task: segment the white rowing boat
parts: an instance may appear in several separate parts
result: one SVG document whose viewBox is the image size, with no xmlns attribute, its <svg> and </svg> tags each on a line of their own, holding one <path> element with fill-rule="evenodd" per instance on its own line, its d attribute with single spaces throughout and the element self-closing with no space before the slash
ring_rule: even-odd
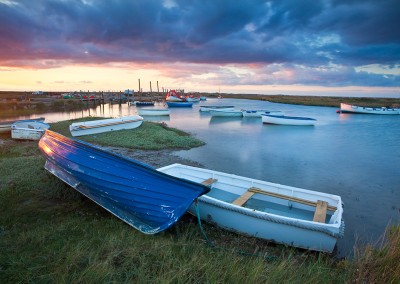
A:
<svg viewBox="0 0 400 284">
<path fill-rule="evenodd" d="M 274 115 L 262 114 L 262 122 L 268 124 L 288 125 L 299 126 L 314 126 L 316 123 L 316 119 L 312 118 L 304 117 L 281 116 Z"/>
<path fill-rule="evenodd" d="M 50 128 L 50 125 L 42 121 L 34 120 L 22 120 L 14 123 L 11 127 L 11 138 L 13 139 L 26 140 L 39 140 L 43 134 L 44 134 L 45 130 Z"/>
<path fill-rule="evenodd" d="M 344 223 L 342 218 L 343 212 L 342 201 L 340 196 L 278 184 L 205 169 L 178 164 L 173 164 L 157 170 L 170 175 L 211 186 L 210 192 L 198 198 L 198 209 L 200 218 L 222 228 L 242 234 L 301 248 L 332 253 L 338 239 L 344 235 Z M 195 215 L 197 214 L 195 204 L 188 211 Z"/>
<path fill-rule="evenodd" d="M 400 113 L 399 109 L 395 108 L 377 107 L 365 107 L 352 105 L 348 104 L 342 103 L 340 105 L 340 110 L 339 112 L 343 113 L 347 113 L 368 114 L 382 114 L 386 115 L 395 114 L 400 114 Z"/>
<path fill-rule="evenodd" d="M 117 118 L 104 119 L 81 122 L 72 123 L 69 128 L 72 136 L 79 136 L 95 134 L 112 131 L 128 129 L 133 129 L 139 127 L 143 121 L 143 117 L 138 115 L 134 116 L 128 116 Z"/>
</svg>

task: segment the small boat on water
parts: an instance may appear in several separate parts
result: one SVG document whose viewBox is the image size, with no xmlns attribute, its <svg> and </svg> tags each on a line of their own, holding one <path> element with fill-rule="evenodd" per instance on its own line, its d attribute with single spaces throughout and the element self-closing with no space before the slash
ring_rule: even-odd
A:
<svg viewBox="0 0 400 284">
<path fill-rule="evenodd" d="M 186 101 L 186 99 L 184 95 L 180 94 L 176 91 L 174 90 L 170 90 L 166 95 L 165 101 L 166 100 L 168 102 L 179 102 Z"/>
<path fill-rule="evenodd" d="M 11 127 L 11 138 L 13 139 L 26 140 L 39 140 L 43 134 L 44 134 L 45 130 L 50 128 L 50 125 L 42 121 L 34 120 L 22 120 L 14 123 Z"/>
<path fill-rule="evenodd" d="M 367 114 L 382 114 L 386 115 L 395 114 L 400 114 L 400 110 L 396 108 L 376 107 L 366 107 L 358 106 L 342 103 L 341 102 L 339 112 L 342 113 L 346 113 Z"/>
<path fill-rule="evenodd" d="M 242 117 L 243 115 L 241 110 L 229 109 L 212 109 L 208 112 L 210 112 L 211 116 L 216 117 Z"/>
<path fill-rule="evenodd" d="M 191 107 L 193 106 L 193 102 L 183 101 L 167 101 L 166 104 L 167 102 L 168 107 Z"/>
<path fill-rule="evenodd" d="M 136 107 L 149 106 L 154 106 L 155 102 L 153 101 L 134 101 L 129 103 L 131 104 L 129 105 L 135 105 Z"/>
<path fill-rule="evenodd" d="M 274 115 L 262 114 L 262 122 L 266 124 L 276 124 L 283 125 L 304 126 L 313 126 L 315 125 L 317 120 L 313 118 L 303 117 L 296 117 L 280 115 Z"/>
<path fill-rule="evenodd" d="M 332 252 L 338 239 L 344 235 L 344 222 L 342 218 L 343 212 L 342 201 L 340 196 L 282 185 L 215 171 L 178 164 L 163 167 L 157 170 L 176 177 L 211 186 L 210 192 L 198 198 L 198 212 L 193 204 L 188 211 L 195 215 L 199 214 L 201 219 L 231 231 L 296 247 L 317 251 Z"/>
<path fill-rule="evenodd" d="M 206 96 L 201 96 L 200 99 L 200 101 L 206 101 L 207 100 Z"/>
<path fill-rule="evenodd" d="M 264 114 L 274 115 L 278 115 L 280 116 L 285 114 L 281 111 L 277 111 L 259 110 L 242 110 L 243 117 L 254 117 L 261 118 L 261 115 Z"/>
<path fill-rule="evenodd" d="M 39 148 L 46 159 L 45 169 L 114 215 L 138 230 L 146 234 L 154 234 L 162 231 L 172 226 L 188 209 L 197 197 L 208 192 L 210 189 L 204 185 L 184 179 L 165 174 L 145 164 L 102 149 L 85 142 L 68 138 L 55 132 L 47 130 L 39 142 Z"/>
<path fill-rule="evenodd" d="M 88 121 L 72 123 L 69 127 L 72 136 L 79 136 L 96 134 L 106 132 L 120 130 L 129 129 L 133 129 L 139 127 L 143 121 L 143 117 L 137 115 L 135 116 L 126 116 L 118 118 L 114 118 Z"/>
<path fill-rule="evenodd" d="M 10 120 L 6 121 L 0 121 L 0 133 L 6 133 L 11 131 L 11 128 L 13 124 L 22 120 Z M 26 120 L 33 121 L 43 121 L 46 119 L 43 117 L 38 117 L 40 118 L 32 119 L 28 119 Z"/>
<path fill-rule="evenodd" d="M 166 116 L 170 115 L 170 110 L 166 108 L 161 109 L 151 108 L 140 108 L 142 109 L 138 109 L 138 114 L 141 116 Z"/>
<path fill-rule="evenodd" d="M 209 112 L 211 110 L 216 109 L 220 109 L 220 110 L 224 109 L 229 110 L 233 110 L 234 108 L 234 106 L 221 106 L 217 105 L 219 106 L 200 106 L 199 112 L 200 111 L 201 112 Z"/>
</svg>

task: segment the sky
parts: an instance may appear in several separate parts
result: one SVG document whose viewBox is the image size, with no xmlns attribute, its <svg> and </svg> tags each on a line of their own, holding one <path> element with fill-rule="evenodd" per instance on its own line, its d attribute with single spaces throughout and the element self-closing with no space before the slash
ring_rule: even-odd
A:
<svg viewBox="0 0 400 284">
<path fill-rule="evenodd" d="M 187 91 L 265 94 L 400 97 L 400 0 L 289 0 L 264 1 L 254 0 L 20 0 L 0 0 L 0 90 L 25 91 L 116 91 L 130 89 L 139 90 L 139 84 L 143 91 L 150 91 L 150 82 L 154 91 L 165 89 L 183 89 Z"/>
</svg>

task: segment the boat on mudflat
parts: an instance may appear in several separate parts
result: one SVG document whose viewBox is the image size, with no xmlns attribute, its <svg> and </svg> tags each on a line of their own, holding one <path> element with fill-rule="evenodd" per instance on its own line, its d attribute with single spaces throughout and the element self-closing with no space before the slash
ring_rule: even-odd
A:
<svg viewBox="0 0 400 284">
<path fill-rule="evenodd" d="M 341 102 L 339 112 L 342 113 L 346 113 L 367 114 L 382 114 L 386 115 L 395 114 L 400 114 L 400 110 L 396 108 L 376 107 L 366 107 L 358 106 L 342 103 Z"/>
<path fill-rule="evenodd" d="M 183 101 L 167 101 L 166 104 L 167 102 L 168 107 L 191 107 L 193 106 L 193 102 Z"/>
<path fill-rule="evenodd" d="M 280 115 L 282 116 L 274 115 L 262 114 L 262 122 L 266 124 L 276 124 L 283 125 L 304 126 L 313 126 L 315 125 L 317 120 L 313 118 L 303 117 L 296 117 L 288 116 Z"/>
<path fill-rule="evenodd" d="M 209 112 L 209 111 L 214 109 L 225 110 L 233 110 L 234 108 L 234 106 L 228 106 L 218 105 L 216 106 L 200 106 L 200 107 L 199 111 L 202 112 Z"/>
<path fill-rule="evenodd" d="M 241 110 L 229 109 L 212 109 L 208 112 L 210 112 L 211 116 L 216 117 L 242 117 L 243 115 Z"/>
<path fill-rule="evenodd" d="M 174 164 L 165 167 L 159 168 L 158 171 L 195 182 L 210 186 L 210 192 L 198 198 L 198 207 L 194 204 L 190 207 L 189 212 L 194 215 L 199 214 L 201 219 L 233 232 L 276 242 L 300 248 L 332 253 L 338 239 L 344 235 L 343 207 L 340 196 L 288 186 L 268 182 L 220 172 L 178 164 Z"/>
<path fill-rule="evenodd" d="M 188 209 L 197 197 L 208 192 L 210 189 L 204 185 L 160 172 L 153 168 L 140 162 L 105 150 L 85 142 L 69 138 L 55 132 L 47 130 L 39 142 L 39 148 L 46 159 L 45 169 L 114 215 L 138 230 L 146 234 L 154 234 L 162 231 L 172 226 Z"/>
<path fill-rule="evenodd" d="M 42 121 L 34 120 L 22 120 L 14 123 L 11 127 L 11 138 L 13 139 L 26 140 L 39 140 L 43 134 L 44 134 L 45 130 L 50 128 L 50 125 Z"/>
<path fill-rule="evenodd" d="M 138 109 L 138 114 L 141 116 L 166 116 L 170 115 L 170 110 L 166 108 L 161 109 L 151 108 L 140 108 L 142 109 Z"/>
<path fill-rule="evenodd" d="M 72 136 L 79 136 L 97 134 L 105 132 L 120 130 L 129 129 L 133 129 L 138 127 L 142 124 L 143 120 L 142 116 L 137 115 L 135 116 L 126 116 L 118 118 L 113 118 L 80 122 L 72 123 L 69 127 Z"/>
<path fill-rule="evenodd" d="M 16 120 L 0 121 L 0 133 L 6 133 L 11 131 L 11 128 L 13 124 L 19 121 L 43 121 L 46 119 L 43 117 L 38 117 L 40 118 L 32 119 L 20 120 Z"/>
</svg>

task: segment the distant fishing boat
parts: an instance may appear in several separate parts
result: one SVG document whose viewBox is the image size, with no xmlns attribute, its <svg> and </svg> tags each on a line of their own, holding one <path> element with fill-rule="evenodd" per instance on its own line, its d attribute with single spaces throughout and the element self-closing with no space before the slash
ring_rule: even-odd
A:
<svg viewBox="0 0 400 284">
<path fill-rule="evenodd" d="M 208 106 L 200 106 L 200 107 L 199 111 L 202 112 L 209 112 L 209 111 L 214 109 L 218 109 L 223 110 L 221 109 L 228 110 L 233 110 L 234 108 L 234 106 L 227 106 L 217 105 L 213 106 L 212 105 Z"/>
<path fill-rule="evenodd" d="M 242 110 L 243 117 L 252 117 L 261 118 L 262 113 L 263 114 L 276 115 L 281 116 L 285 114 L 281 111 L 277 111 L 259 110 Z"/>
<path fill-rule="evenodd" d="M 44 117 L 40 117 L 35 119 L 19 120 L 16 120 L 0 121 L 0 133 L 6 133 L 11 131 L 11 128 L 13 124 L 19 121 L 28 121 L 26 120 L 33 121 L 44 121 L 45 119 Z"/>
<path fill-rule="evenodd" d="M 13 139 L 26 140 L 39 140 L 43 134 L 44 134 L 45 130 L 50 128 L 50 125 L 42 121 L 34 120 L 22 120 L 14 123 L 11 127 L 11 138 Z"/>
<path fill-rule="evenodd" d="M 290 125 L 297 126 L 314 126 L 316 123 L 316 119 L 313 118 L 303 117 L 281 116 L 274 115 L 262 114 L 262 122 L 268 124 Z"/>
<path fill-rule="evenodd" d="M 209 188 L 201 184 L 165 174 L 145 164 L 99 148 L 86 142 L 68 138 L 58 133 L 47 130 L 39 142 L 39 148 L 46 159 L 45 169 L 117 217 L 143 233 L 148 234 L 154 234 L 166 230 L 178 221 L 197 197 L 208 192 Z"/>
<path fill-rule="evenodd" d="M 158 169 L 160 172 L 210 186 L 210 192 L 198 198 L 198 211 L 193 204 L 188 211 L 194 215 L 199 214 L 201 219 L 233 232 L 268 240 L 300 248 L 326 252 L 332 252 L 336 244 L 338 238 L 342 237 L 344 233 L 343 209 L 341 197 L 336 195 L 287 186 L 215 171 L 178 164 L 174 164 Z"/>
<path fill-rule="evenodd" d="M 138 127 L 142 124 L 143 120 L 142 116 L 137 115 L 135 116 L 126 116 L 118 118 L 114 118 L 88 121 L 72 123 L 69 127 L 72 136 L 79 136 L 96 134 L 106 132 L 127 129 L 133 129 Z"/>
<path fill-rule="evenodd" d="M 366 107 L 358 106 L 342 103 L 341 102 L 339 112 L 344 113 L 368 114 L 381 114 L 385 115 L 396 114 L 400 114 L 400 113 L 399 109 L 395 108 L 377 107 Z"/>
<path fill-rule="evenodd" d="M 169 108 L 170 107 L 192 107 L 193 103 L 194 102 L 182 101 L 168 101 L 166 102 Z"/>
<path fill-rule="evenodd" d="M 168 102 L 179 102 L 186 101 L 186 99 L 183 95 L 179 94 L 174 90 L 170 90 L 166 95 L 165 101 L 166 100 Z"/>
<path fill-rule="evenodd" d="M 166 108 L 161 109 L 149 108 L 140 108 L 142 109 L 138 109 L 138 114 L 141 116 L 166 116 L 170 115 L 170 110 Z"/>
</svg>

